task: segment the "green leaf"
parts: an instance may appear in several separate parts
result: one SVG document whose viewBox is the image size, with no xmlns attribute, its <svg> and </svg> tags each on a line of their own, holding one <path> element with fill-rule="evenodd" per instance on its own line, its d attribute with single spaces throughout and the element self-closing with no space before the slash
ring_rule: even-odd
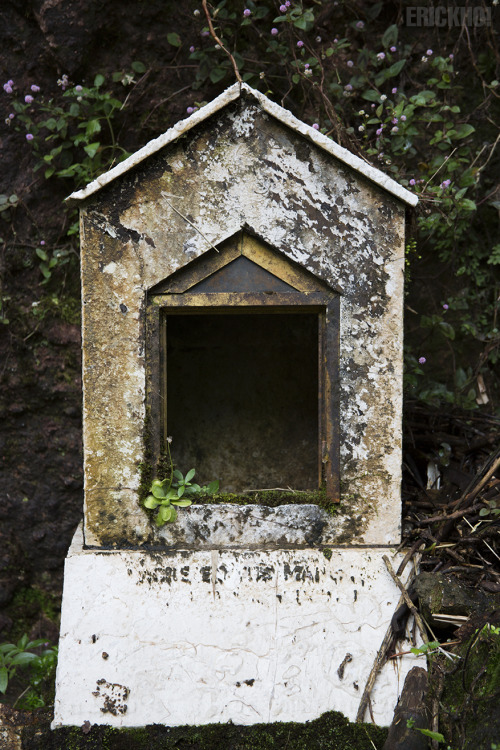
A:
<svg viewBox="0 0 500 750">
<path fill-rule="evenodd" d="M 101 125 L 99 119 L 94 119 L 87 122 L 86 127 L 86 134 L 89 138 L 95 134 L 101 131 Z"/>
<path fill-rule="evenodd" d="M 94 79 L 94 87 L 99 88 L 104 83 L 105 79 L 105 77 L 101 74 L 97 74 Z"/>
<path fill-rule="evenodd" d="M 140 61 L 134 61 L 131 63 L 131 67 L 133 71 L 140 74 L 145 72 L 146 70 L 146 66 Z"/>
<path fill-rule="evenodd" d="M 156 498 L 161 500 L 166 498 L 167 493 L 164 487 L 161 484 L 155 485 L 154 482 L 151 488 L 152 495 Z"/>
<path fill-rule="evenodd" d="M 187 499 L 183 499 L 183 500 L 172 501 L 172 504 L 179 507 L 187 507 L 191 505 L 192 501 Z"/>
<path fill-rule="evenodd" d="M 34 653 L 25 652 L 17 655 L 12 659 L 11 664 L 14 666 L 20 666 L 25 665 L 29 663 L 38 658 Z"/>
<path fill-rule="evenodd" d="M 178 488 L 177 493 L 177 495 L 180 499 L 184 493 L 186 489 L 186 485 L 182 485 Z"/>
<path fill-rule="evenodd" d="M 153 509 L 153 510 L 157 508 L 159 504 L 158 500 L 152 495 L 149 495 L 144 502 L 144 507 L 148 508 L 149 509 Z"/>
<path fill-rule="evenodd" d="M 42 262 L 39 267 L 44 277 L 44 278 L 48 280 L 51 276 L 51 273 L 46 264 Z"/>
<path fill-rule="evenodd" d="M 456 127 L 456 133 L 455 138 L 458 139 L 464 138 L 470 135 L 475 132 L 475 128 L 471 125 L 467 124 L 461 124 Z"/>
<path fill-rule="evenodd" d="M 441 321 L 439 325 L 440 328 L 442 333 L 448 338 L 452 340 L 456 339 L 455 338 L 455 332 L 454 328 L 450 324 L 445 321 Z"/>
<path fill-rule="evenodd" d="M 368 101 L 373 102 L 379 102 L 380 100 L 380 93 L 372 89 L 368 89 L 362 93 L 362 98 Z"/>
<path fill-rule="evenodd" d="M 85 152 L 90 158 L 94 158 L 96 154 L 100 147 L 100 143 L 98 142 L 94 142 L 84 147 Z"/>
<path fill-rule="evenodd" d="M 191 469 L 186 475 L 185 480 L 186 483 L 190 481 L 194 476 L 196 472 L 195 473 L 195 469 Z"/>
<path fill-rule="evenodd" d="M 402 59 L 392 65 L 388 68 L 386 72 L 386 78 L 393 77 L 397 75 L 398 75 L 404 66 L 406 62 L 406 59 Z"/>
<path fill-rule="evenodd" d="M 469 199 L 462 199 L 460 202 L 460 206 L 463 210 L 470 211 L 475 211 L 476 209 L 476 203 L 473 201 Z"/>
<path fill-rule="evenodd" d="M 460 389 L 464 387 L 468 380 L 467 375 L 464 369 L 460 367 L 458 367 L 455 373 L 454 378 L 455 383 L 456 387 Z"/>
<path fill-rule="evenodd" d="M 226 70 L 222 68 L 216 67 L 210 71 L 209 77 L 212 83 L 216 83 L 223 79 L 224 78 L 226 74 Z"/>
<path fill-rule="evenodd" d="M 159 527 L 163 525 L 170 520 L 173 512 L 175 512 L 171 506 L 161 506 L 158 512 L 156 519 L 156 523 Z"/>
<path fill-rule="evenodd" d="M 182 473 L 177 469 L 175 471 L 174 469 L 173 476 L 176 478 L 181 481 L 185 481 L 184 480 Z"/>
<path fill-rule="evenodd" d="M 8 675 L 8 671 L 6 667 L 1 667 L 0 670 L 0 693 L 5 693 L 7 689 L 9 676 Z"/>
<path fill-rule="evenodd" d="M 396 44 L 398 37 L 398 27 L 395 23 L 387 28 L 382 37 L 382 43 L 385 48 L 388 48 Z"/>
<path fill-rule="evenodd" d="M 178 33 L 173 32 L 167 34 L 167 39 L 168 43 L 175 47 L 180 47 L 182 43 L 180 37 Z"/>
<path fill-rule="evenodd" d="M 214 494 L 218 492 L 219 488 L 219 480 L 213 480 L 208 486 L 208 493 L 210 494 Z"/>
<path fill-rule="evenodd" d="M 439 742 L 444 742 L 445 740 L 444 736 L 441 733 L 426 729 L 418 728 L 414 728 L 416 729 L 422 734 L 426 736 L 436 740 Z"/>
</svg>

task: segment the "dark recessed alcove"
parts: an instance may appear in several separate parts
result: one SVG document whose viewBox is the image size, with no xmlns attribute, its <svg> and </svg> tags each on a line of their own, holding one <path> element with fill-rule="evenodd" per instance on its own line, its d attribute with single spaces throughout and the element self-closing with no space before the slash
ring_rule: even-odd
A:
<svg viewBox="0 0 500 750">
<path fill-rule="evenodd" d="M 233 314 L 166 314 L 166 433 L 173 438 L 172 451 L 177 467 L 183 472 L 196 467 L 196 479 L 201 482 L 219 479 L 223 490 L 237 492 L 249 489 L 272 488 L 314 489 L 319 485 L 318 447 L 318 313 L 252 313 Z"/>
</svg>

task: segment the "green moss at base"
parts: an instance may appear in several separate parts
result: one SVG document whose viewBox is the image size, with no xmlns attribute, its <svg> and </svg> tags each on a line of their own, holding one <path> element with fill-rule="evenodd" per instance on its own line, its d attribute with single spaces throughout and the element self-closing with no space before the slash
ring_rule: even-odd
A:
<svg viewBox="0 0 500 750">
<path fill-rule="evenodd" d="M 386 729 L 366 724 L 352 724 L 342 714 L 332 711 L 324 714 L 316 720 L 304 723 L 294 722 L 237 726 L 230 724 L 216 724 L 194 727 L 167 727 L 155 725 L 137 729 L 116 729 L 95 725 L 86 733 L 80 728 L 72 727 L 62 728 L 52 731 L 48 727 L 34 726 L 26 727 L 23 731 L 22 750 L 181 750 L 283 750 L 374 750 L 381 750 L 387 735 Z"/>
<path fill-rule="evenodd" d="M 330 502 L 327 497 L 325 489 L 313 491 L 297 491 L 263 490 L 246 494 L 220 493 L 214 495 L 197 497 L 192 501 L 198 504 L 223 504 L 227 503 L 241 505 L 255 504 L 270 507 L 277 507 L 283 505 L 295 504 L 299 505 L 308 504 L 318 505 L 331 514 L 334 515 L 338 513 L 340 508 L 339 504 Z"/>
<path fill-rule="evenodd" d="M 35 586 L 23 588 L 16 592 L 12 601 L 4 611 L 13 621 L 14 625 L 9 632 L 9 642 L 18 640 L 24 633 L 28 633 L 36 620 L 43 614 L 54 623 L 58 625 L 60 617 L 61 600 L 60 596 L 45 591 Z"/>
<path fill-rule="evenodd" d="M 444 688 L 440 698 L 440 730 L 452 747 L 464 750 L 490 749 L 493 743 L 500 747 L 500 713 L 498 709 L 498 700 L 500 689 L 500 625 L 485 625 L 459 647 L 460 665 L 450 665 L 441 659 L 440 666 L 444 676 Z"/>
</svg>

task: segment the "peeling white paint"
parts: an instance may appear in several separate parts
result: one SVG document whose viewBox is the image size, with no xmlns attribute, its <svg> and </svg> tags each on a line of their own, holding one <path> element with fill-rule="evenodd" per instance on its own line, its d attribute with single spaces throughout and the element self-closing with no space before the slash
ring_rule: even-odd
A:
<svg viewBox="0 0 500 750">
<path fill-rule="evenodd" d="M 75 201 L 85 199 L 156 152 L 217 112 L 221 110 L 244 93 L 254 98 L 263 110 L 284 124 L 302 135 L 375 183 L 411 206 L 418 204 L 418 198 L 379 170 L 365 162 L 313 128 L 300 121 L 289 112 L 246 84 L 234 84 L 210 103 L 199 109 L 188 118 L 178 123 L 161 136 L 151 141 L 147 145 L 103 175 L 99 177 L 85 188 L 72 194 L 67 200 Z M 241 117 L 234 123 L 244 137 L 251 133 L 251 122 L 245 122 Z"/>
<path fill-rule="evenodd" d="M 381 559 L 387 550 L 333 550 L 329 560 L 320 550 L 206 551 L 148 553 L 131 551 L 99 552 L 83 550 L 81 532 L 77 532 L 66 563 L 55 708 L 53 726 L 107 723 L 117 727 L 162 724 L 169 726 L 226 722 L 246 725 L 263 722 L 311 720 L 333 709 L 354 720 L 368 676 L 400 596 Z M 371 699 L 375 722 L 381 725 L 389 724 L 407 672 L 418 662 L 412 654 L 387 663 L 377 678 Z M 400 651 L 408 651 L 411 644 L 402 643 Z M 396 568 L 403 555 L 392 558 Z"/>
</svg>

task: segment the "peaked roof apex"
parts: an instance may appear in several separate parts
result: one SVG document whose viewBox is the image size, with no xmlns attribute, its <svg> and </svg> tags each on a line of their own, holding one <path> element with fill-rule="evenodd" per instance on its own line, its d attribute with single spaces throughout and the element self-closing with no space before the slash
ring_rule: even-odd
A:
<svg viewBox="0 0 500 750">
<path fill-rule="evenodd" d="M 297 118 L 287 110 L 270 100 L 263 94 L 244 83 L 235 83 L 212 101 L 185 119 L 178 122 L 164 133 L 144 146 L 125 160 L 101 175 L 84 188 L 73 193 L 66 199 L 69 203 L 86 199 L 141 162 L 188 131 L 244 94 L 252 96 L 259 104 L 264 111 L 287 126 L 305 137 L 316 145 L 410 206 L 416 206 L 419 198 L 394 180 L 318 131 Z"/>
</svg>

